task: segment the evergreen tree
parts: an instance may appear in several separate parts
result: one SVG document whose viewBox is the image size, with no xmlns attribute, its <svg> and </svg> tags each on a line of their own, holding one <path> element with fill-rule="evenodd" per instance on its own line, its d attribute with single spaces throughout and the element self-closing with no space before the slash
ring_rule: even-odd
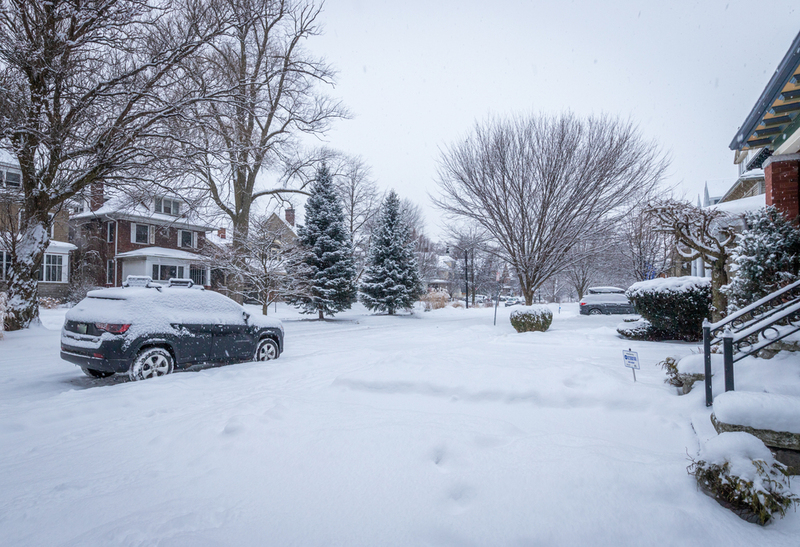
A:
<svg viewBox="0 0 800 547">
<path fill-rule="evenodd" d="M 732 253 L 732 261 L 731 270 L 734 275 L 733 280 L 723 288 L 729 299 L 729 312 L 737 310 L 798 279 L 800 268 L 800 231 L 796 228 L 773 206 L 746 214 L 747 227 L 737 238 L 737 243 Z"/>
<path fill-rule="evenodd" d="M 356 296 L 355 279 L 356 274 L 352 255 L 352 245 L 349 233 L 346 228 L 341 204 L 336 194 L 330 173 L 324 164 L 318 171 L 305 207 L 305 225 L 299 228 L 299 241 L 309 252 L 306 262 L 309 268 L 311 295 L 294 300 L 295 304 L 302 306 L 304 313 L 319 313 L 319 320 L 350 307 Z"/>
<path fill-rule="evenodd" d="M 381 214 L 370 252 L 368 263 L 360 289 L 361 300 L 370 310 L 385 311 L 392 315 L 399 309 L 410 309 L 422 293 L 422 289 L 416 261 L 413 250 L 414 243 L 408 226 L 403 219 L 400 210 L 400 201 L 395 193 L 391 191 L 382 205 Z"/>
</svg>

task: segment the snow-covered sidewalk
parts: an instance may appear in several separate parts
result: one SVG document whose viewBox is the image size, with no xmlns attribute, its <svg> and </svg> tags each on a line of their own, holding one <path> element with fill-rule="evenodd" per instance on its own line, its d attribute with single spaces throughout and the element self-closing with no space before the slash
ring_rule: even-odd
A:
<svg viewBox="0 0 800 547">
<path fill-rule="evenodd" d="M 679 398 L 655 364 L 666 356 L 697 352 L 697 344 L 629 342 L 616 335 L 617 316 L 580 316 L 576 304 L 564 305 L 547 333 L 516 334 L 507 320 L 512 308 L 499 308 L 498 326 L 492 326 L 492 309 L 448 309 L 406 316 L 372 316 L 361 307 L 323 323 L 304 320 L 289 308 L 278 307 L 277 317 L 285 319 L 286 351 L 278 361 L 194 370 L 140 383 L 90 379 L 57 356 L 63 310 L 44 310 L 46 328 L 6 334 L 0 349 L 0 545 L 187 545 L 286 546 L 549 545 L 582 546 L 747 545 L 796 546 L 800 531 L 800 515 L 793 513 L 765 528 L 746 523 L 697 490 L 686 469 L 699 444 L 690 424 L 692 415 L 705 410 L 702 388 Z M 638 351 L 642 367 L 635 382 L 622 360 L 623 349 Z"/>
</svg>

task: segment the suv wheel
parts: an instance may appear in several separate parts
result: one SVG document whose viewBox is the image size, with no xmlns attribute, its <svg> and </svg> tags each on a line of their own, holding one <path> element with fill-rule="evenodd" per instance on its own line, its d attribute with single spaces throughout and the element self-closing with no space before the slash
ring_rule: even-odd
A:
<svg viewBox="0 0 800 547">
<path fill-rule="evenodd" d="M 81 366 L 81 370 L 88 376 L 94 378 L 103 378 L 110 377 L 116 373 L 108 371 L 103 371 L 82 367 Z"/>
<path fill-rule="evenodd" d="M 270 338 L 264 338 L 258 342 L 254 356 L 254 361 L 264 361 L 276 359 L 279 357 L 279 350 L 277 342 Z"/>
<path fill-rule="evenodd" d="M 602 311 L 601 310 L 597 308 L 594 308 L 589 311 L 590 316 L 591 315 L 601 315 L 602 313 Z"/>
<path fill-rule="evenodd" d="M 141 351 L 132 364 L 129 370 L 129 376 L 131 380 L 143 380 L 158 376 L 162 376 L 173 372 L 174 362 L 170 352 L 163 348 L 156 347 L 146 349 Z"/>
</svg>

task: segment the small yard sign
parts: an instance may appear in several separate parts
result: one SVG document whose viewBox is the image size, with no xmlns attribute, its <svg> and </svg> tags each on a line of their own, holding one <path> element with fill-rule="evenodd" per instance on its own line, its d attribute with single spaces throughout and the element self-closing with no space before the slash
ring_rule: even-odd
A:
<svg viewBox="0 0 800 547">
<path fill-rule="evenodd" d="M 623 358 L 625 366 L 632 369 L 634 381 L 636 381 L 635 369 L 640 369 L 640 366 L 637 352 L 634 352 L 630 350 L 623 350 Z"/>
</svg>

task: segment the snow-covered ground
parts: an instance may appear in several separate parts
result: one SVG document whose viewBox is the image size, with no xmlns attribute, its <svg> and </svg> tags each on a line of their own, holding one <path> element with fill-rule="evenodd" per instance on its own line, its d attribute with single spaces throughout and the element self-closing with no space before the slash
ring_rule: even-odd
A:
<svg viewBox="0 0 800 547">
<path fill-rule="evenodd" d="M 499 308 L 498 326 L 492 326 L 492 309 L 447 309 L 407 316 L 372 316 L 360 307 L 323 323 L 303 320 L 294 310 L 279 306 L 276 315 L 286 321 L 286 351 L 278 361 L 193 370 L 135 384 L 118 379 L 92 380 L 58 357 L 60 327 L 65 310 L 43 310 L 45 328 L 6 334 L 0 345 L 0 545 L 333 546 L 513 545 L 518 546 L 798 546 L 800 514 L 790 511 L 785 518 L 763 528 L 747 523 L 697 490 L 685 468 L 700 446 L 691 425 L 692 416 L 705 412 L 702 386 L 680 398 L 655 364 L 668 355 L 688 355 L 698 344 L 626 342 L 614 331 L 620 316 L 579 316 L 576 304 L 564 304 L 547 333 L 515 334 L 507 319 L 513 308 Z M 642 366 L 634 383 L 631 371 L 623 366 L 622 350 L 638 351 Z"/>
</svg>

